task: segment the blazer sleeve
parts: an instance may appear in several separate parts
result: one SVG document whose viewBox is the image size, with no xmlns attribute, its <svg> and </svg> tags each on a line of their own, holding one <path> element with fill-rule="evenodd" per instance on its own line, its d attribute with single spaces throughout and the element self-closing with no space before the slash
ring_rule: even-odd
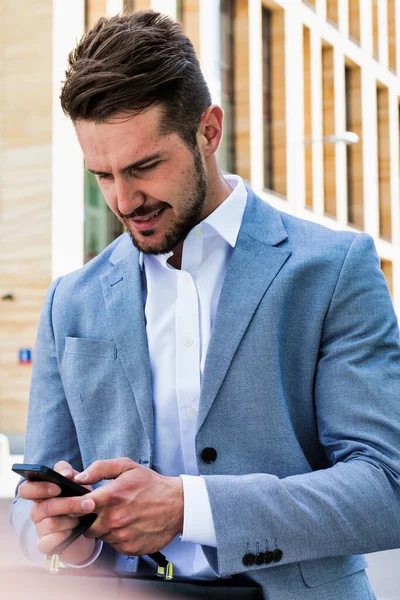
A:
<svg viewBox="0 0 400 600">
<path fill-rule="evenodd" d="M 324 322 L 315 377 L 314 398 L 320 441 L 331 466 L 325 469 L 280 479 L 272 474 L 253 474 L 241 476 L 219 475 L 205 476 L 217 539 L 217 549 L 202 547 L 212 567 L 222 576 L 263 568 L 275 568 L 276 564 L 245 567 L 242 561 L 245 547 L 262 547 L 267 539 L 284 553 L 279 565 L 319 558 L 372 552 L 400 547 L 400 356 L 398 324 L 372 239 L 367 234 L 358 234 L 353 240 L 346 254 Z"/>
<path fill-rule="evenodd" d="M 24 458 L 25 463 L 39 463 L 52 467 L 60 460 L 65 460 L 72 464 L 75 469 L 82 470 L 82 465 L 76 433 L 66 399 L 58 365 L 52 322 L 53 300 L 61 278 L 57 278 L 49 288 L 41 314 L 34 354 Z M 33 502 L 19 498 L 17 493 L 11 509 L 11 523 L 19 538 L 21 547 L 25 555 L 36 563 L 43 563 L 43 555 L 37 551 L 36 546 L 37 537 L 34 526 L 30 518 L 30 510 Z"/>
</svg>

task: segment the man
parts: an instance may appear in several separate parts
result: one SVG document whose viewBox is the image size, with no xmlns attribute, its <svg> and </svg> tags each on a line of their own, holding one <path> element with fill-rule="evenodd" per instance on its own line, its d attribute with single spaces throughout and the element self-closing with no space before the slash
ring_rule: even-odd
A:
<svg viewBox="0 0 400 600">
<path fill-rule="evenodd" d="M 73 51 L 61 97 L 63 107 L 74 123 L 87 167 L 96 177 L 107 204 L 128 230 L 82 269 L 54 281 L 49 290 L 39 326 L 31 393 L 25 460 L 54 466 L 81 484 L 101 484 L 83 500 L 55 498 L 60 489 L 47 484 L 23 482 L 11 516 L 26 554 L 46 553 L 67 536 L 81 514 L 97 512 L 97 522 L 64 553 L 63 562 L 80 566 L 108 564 L 112 569 L 128 573 L 131 558 L 161 550 L 175 563 L 178 574 L 209 578 L 242 573 L 261 584 L 265 599 L 365 600 L 374 597 L 364 570 L 367 561 L 360 554 L 400 546 L 400 478 L 399 427 L 400 359 L 398 326 L 371 238 L 367 235 L 333 231 L 278 212 L 254 195 L 237 176 L 222 177 L 214 157 L 222 136 L 223 111 L 211 101 L 192 46 L 177 24 L 153 12 L 101 20 Z"/>
</svg>

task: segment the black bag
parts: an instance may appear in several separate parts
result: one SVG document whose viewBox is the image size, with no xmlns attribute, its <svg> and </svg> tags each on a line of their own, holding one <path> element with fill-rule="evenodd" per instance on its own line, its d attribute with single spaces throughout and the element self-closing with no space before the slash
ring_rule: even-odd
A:
<svg viewBox="0 0 400 600">
<path fill-rule="evenodd" d="M 256 583 L 246 578 L 237 576 L 227 579 L 205 580 L 195 580 L 185 577 L 176 577 L 172 580 L 168 581 L 152 576 L 142 576 L 134 575 L 131 580 L 138 583 L 138 589 L 148 590 L 167 597 L 172 596 L 176 598 L 203 598 L 209 600 L 263 600 L 262 589 Z"/>
</svg>

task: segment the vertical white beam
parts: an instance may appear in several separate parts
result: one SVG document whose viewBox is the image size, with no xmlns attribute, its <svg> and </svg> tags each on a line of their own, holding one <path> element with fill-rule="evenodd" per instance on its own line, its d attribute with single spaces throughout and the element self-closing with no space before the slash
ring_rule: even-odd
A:
<svg viewBox="0 0 400 600">
<path fill-rule="evenodd" d="M 287 171 L 287 198 L 293 214 L 300 214 L 305 204 L 305 169 L 304 162 L 305 154 L 301 142 L 304 138 L 303 118 L 304 110 L 303 50 L 302 43 L 302 26 L 300 15 L 299 5 L 292 5 L 292 9 L 285 12 L 285 85 L 286 107 L 286 149 Z"/>
<path fill-rule="evenodd" d="M 316 6 L 316 12 L 321 20 L 326 20 L 326 14 L 327 10 L 326 3 L 327 0 L 316 0 L 315 4 Z"/>
<path fill-rule="evenodd" d="M 53 69 L 52 73 L 53 87 L 52 144 L 52 278 L 59 276 L 78 268 L 83 265 L 83 228 L 84 206 L 83 164 L 82 155 L 72 123 L 62 112 L 59 99 L 61 83 L 64 79 L 68 55 L 84 32 L 84 0 L 53 0 Z"/>
<path fill-rule="evenodd" d="M 168 15 L 174 19 L 178 18 L 177 17 L 177 0 L 152 0 L 151 4 L 151 8 L 155 11 Z"/>
<path fill-rule="evenodd" d="M 348 4 L 348 0 L 338 0 L 338 11 L 339 29 L 340 33 L 343 38 L 348 38 L 349 32 L 349 27 L 348 12 L 349 8 Z"/>
<path fill-rule="evenodd" d="M 370 0 L 362 0 L 360 7 L 360 30 L 361 46 L 364 52 L 371 58 L 373 54 L 373 34 L 372 1 Z"/>
<path fill-rule="evenodd" d="M 250 103 L 250 178 L 251 186 L 257 190 L 262 190 L 264 182 L 263 167 L 264 158 L 263 139 L 263 80 L 262 57 L 262 9 L 261 0 L 249 0 L 249 69 Z"/>
<path fill-rule="evenodd" d="M 213 102 L 220 105 L 221 103 L 221 81 L 220 58 L 220 4 L 219 0 L 200 0 L 199 7 L 200 54 L 199 58 L 201 69 L 209 88 Z"/>
<path fill-rule="evenodd" d="M 106 13 L 107 17 L 109 17 L 123 12 L 123 0 L 107 0 L 106 9 Z"/>
</svg>

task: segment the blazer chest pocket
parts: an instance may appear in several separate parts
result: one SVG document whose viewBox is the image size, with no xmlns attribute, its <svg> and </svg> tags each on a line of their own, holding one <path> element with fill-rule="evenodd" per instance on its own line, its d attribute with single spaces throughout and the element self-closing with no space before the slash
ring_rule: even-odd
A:
<svg viewBox="0 0 400 600">
<path fill-rule="evenodd" d="M 113 340 L 100 340 L 84 338 L 78 338 L 66 336 L 65 341 L 65 354 L 85 357 L 108 358 L 116 360 L 117 356 L 117 350 Z"/>
</svg>

